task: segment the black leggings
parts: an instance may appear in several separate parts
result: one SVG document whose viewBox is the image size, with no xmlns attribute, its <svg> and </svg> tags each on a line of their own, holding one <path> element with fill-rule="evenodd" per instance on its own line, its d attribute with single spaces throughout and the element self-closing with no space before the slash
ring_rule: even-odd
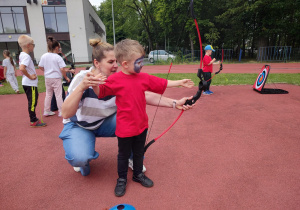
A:
<svg viewBox="0 0 300 210">
<path fill-rule="evenodd" d="M 134 171 L 133 172 L 135 176 L 140 175 L 138 174 L 142 173 L 143 165 L 144 146 L 146 140 L 147 130 L 146 128 L 142 133 L 136 136 L 123 138 L 119 137 L 118 138 L 118 172 L 119 178 L 122 178 L 127 179 L 128 165 L 128 160 L 131 154 L 131 150 L 133 153 L 133 167 Z"/>
</svg>

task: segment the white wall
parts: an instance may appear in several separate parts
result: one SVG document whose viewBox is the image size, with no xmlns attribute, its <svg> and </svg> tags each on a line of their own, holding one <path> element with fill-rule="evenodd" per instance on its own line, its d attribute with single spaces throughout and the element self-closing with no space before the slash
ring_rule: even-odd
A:
<svg viewBox="0 0 300 210">
<path fill-rule="evenodd" d="M 69 27 L 70 39 L 72 51 L 75 57 L 75 62 L 87 62 L 89 61 L 88 48 L 86 41 L 85 24 L 83 10 L 83 0 L 67 0 L 66 2 L 68 21 Z"/>
<path fill-rule="evenodd" d="M 71 46 L 72 48 L 72 53 L 74 54 L 76 62 L 92 62 L 92 48 L 89 44 L 89 39 L 94 38 L 100 38 L 104 41 L 106 41 L 106 37 L 100 37 L 98 34 L 94 33 L 94 27 L 90 21 L 89 14 L 95 19 L 105 32 L 105 26 L 97 15 L 93 8 L 88 0 L 68 0 L 66 1 L 68 20 Z"/>
<path fill-rule="evenodd" d="M 0 0 L 0 6 L 26 6 L 27 2 L 26 0 Z"/>
<path fill-rule="evenodd" d="M 85 28 L 86 36 L 87 40 L 86 40 L 88 45 L 89 45 L 88 51 L 89 61 L 92 61 L 92 48 L 89 44 L 89 39 L 92 39 L 97 38 L 103 40 L 101 41 L 106 41 L 106 34 L 105 34 L 101 37 L 96 33 L 94 33 L 94 27 L 90 19 L 89 15 L 91 15 L 94 19 L 105 32 L 105 26 L 93 8 L 89 1 L 87 1 L 83 0 L 83 5 L 85 21 Z"/>
<path fill-rule="evenodd" d="M 46 37 L 44 21 L 41 3 L 42 2 L 37 0 L 38 4 L 32 3 L 30 4 L 26 3 L 27 5 L 27 10 L 29 23 L 30 31 L 30 35 L 33 39 L 36 45 L 34 51 L 34 56 L 37 61 L 38 62 L 43 54 L 47 52 L 47 48 Z"/>
</svg>

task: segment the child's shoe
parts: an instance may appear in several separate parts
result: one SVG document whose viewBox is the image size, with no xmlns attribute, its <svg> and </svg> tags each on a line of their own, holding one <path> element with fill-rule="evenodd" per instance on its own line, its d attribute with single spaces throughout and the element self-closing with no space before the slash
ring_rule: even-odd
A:
<svg viewBox="0 0 300 210">
<path fill-rule="evenodd" d="M 46 116 L 46 117 L 55 115 L 55 112 L 50 111 L 48 112 L 49 111 L 44 111 L 44 114 L 42 115 Z"/>
<path fill-rule="evenodd" d="M 48 124 L 44 123 L 41 123 L 39 120 L 35 122 L 30 122 L 30 127 L 35 127 L 36 128 L 40 127 L 44 127 Z"/>
<path fill-rule="evenodd" d="M 132 169 L 130 170 L 133 170 L 133 159 L 129 159 L 128 163 L 128 167 Z M 146 172 L 146 168 L 143 164 L 143 168 L 142 171 L 143 173 Z"/>
<path fill-rule="evenodd" d="M 132 181 L 133 179 L 133 181 L 141 183 L 144 187 L 152 187 L 154 185 L 153 181 L 146 176 L 145 177 L 144 173 L 141 173 L 137 176 L 133 175 Z"/>
<path fill-rule="evenodd" d="M 74 171 L 76 172 L 80 172 L 80 167 L 73 167 Z"/>
<path fill-rule="evenodd" d="M 122 178 L 118 178 L 117 180 L 117 184 L 115 188 L 115 195 L 118 197 L 120 197 L 124 195 L 126 191 L 127 179 Z"/>
</svg>

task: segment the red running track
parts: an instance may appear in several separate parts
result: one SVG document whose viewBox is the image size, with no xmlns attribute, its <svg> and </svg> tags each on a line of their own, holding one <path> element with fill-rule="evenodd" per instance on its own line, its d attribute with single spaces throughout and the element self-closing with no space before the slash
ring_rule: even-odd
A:
<svg viewBox="0 0 300 210">
<path fill-rule="evenodd" d="M 258 74 L 263 66 L 264 65 L 269 63 L 262 63 L 244 64 L 246 63 L 240 64 L 226 64 L 225 62 L 224 67 L 222 73 L 256 73 Z M 271 73 L 300 73 L 300 63 L 270 63 L 271 69 Z M 197 73 L 197 69 L 199 68 L 199 65 L 180 65 L 174 64 L 171 69 L 171 73 Z M 142 71 L 148 73 L 167 73 L 169 69 L 169 65 L 149 65 L 143 67 Z M 215 72 L 219 70 L 219 65 L 215 65 L 213 66 L 214 72 Z M 78 67 L 80 68 L 76 68 L 76 73 L 80 71 L 86 69 L 82 67 Z M 43 75 L 42 71 L 38 69 L 37 72 L 38 75 Z M 18 73 L 20 75 L 21 75 L 19 71 Z"/>
<path fill-rule="evenodd" d="M 1 141 L 0 154 L 1 165 L 0 172 L 0 201 L 2 210 L 37 209 L 98 209 L 102 210 L 121 203 L 128 203 L 140 210 L 211 209 L 298 209 L 300 205 L 299 195 L 300 183 L 300 133 L 299 129 L 300 119 L 300 86 L 277 84 L 277 88 L 281 88 L 289 91 L 288 95 L 262 95 L 252 90 L 251 85 L 233 86 L 212 86 L 213 95 L 201 97 L 194 109 L 184 113 L 174 127 L 147 150 L 145 161 L 147 169 L 146 175 L 154 180 L 154 187 L 148 189 L 131 180 L 132 172 L 129 170 L 127 191 L 124 197 L 118 198 L 113 195 L 117 177 L 117 138 L 97 138 L 96 149 L 100 154 L 98 159 L 91 162 L 91 175 L 84 177 L 75 172 L 65 159 L 62 143 L 58 136 L 63 127 L 61 118 L 54 116 L 43 119 L 48 123 L 48 127 L 37 129 L 29 128 L 28 115 L 26 108 L 26 98 L 24 94 L 0 96 L 1 129 L 0 136 Z M 181 111 L 159 107 L 150 136 L 154 138 L 172 123 Z M 192 89 L 176 88 L 168 89 L 164 95 L 174 98 L 191 95 L 196 92 L 196 87 Z M 147 111 L 151 122 L 156 108 L 148 106 Z M 43 106 L 44 93 L 41 93 L 39 103 Z"/>
</svg>

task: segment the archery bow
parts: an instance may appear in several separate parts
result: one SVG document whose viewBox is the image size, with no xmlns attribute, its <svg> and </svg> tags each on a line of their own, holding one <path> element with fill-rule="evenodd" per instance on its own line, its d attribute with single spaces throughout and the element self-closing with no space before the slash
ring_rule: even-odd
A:
<svg viewBox="0 0 300 210">
<path fill-rule="evenodd" d="M 185 105 L 190 105 L 194 104 L 201 96 L 203 90 L 204 91 L 207 86 L 207 81 L 204 80 L 204 77 L 202 67 L 203 56 L 202 53 L 203 53 L 202 46 L 201 36 L 200 33 L 199 28 L 196 17 L 194 11 L 193 0 L 191 0 L 190 3 L 189 8 L 191 15 L 194 20 L 195 25 L 197 30 L 199 40 L 200 48 L 200 67 L 198 70 L 198 71 L 197 75 L 200 80 L 198 87 L 198 91 L 197 92 L 193 97 L 192 99 L 186 101 Z"/>
<path fill-rule="evenodd" d="M 198 86 L 198 90 L 196 94 L 197 95 L 194 95 L 192 99 L 186 101 L 185 104 L 186 105 L 191 105 L 195 103 L 201 96 L 202 91 L 206 88 L 207 84 L 207 80 L 206 82 L 204 79 L 202 68 L 202 44 L 201 37 L 198 25 L 195 14 L 194 13 L 193 0 L 191 0 L 189 7 L 189 11 L 191 12 L 191 16 L 193 17 L 197 30 L 200 46 L 201 57 L 200 60 L 200 67 L 198 70 L 197 76 L 199 77 L 200 81 Z M 173 125 L 177 122 L 182 115 L 184 111 L 185 110 L 182 110 L 178 117 L 175 120 L 164 132 L 157 137 L 152 140 L 148 143 L 146 145 L 144 149 L 144 153 L 146 152 L 149 147 L 150 146 L 157 140 L 161 137 L 169 130 L 170 130 Z M 172 62 L 167 76 L 167 79 L 170 72 L 172 64 Z M 150 134 L 151 129 L 151 127 L 149 132 Z"/>
</svg>

